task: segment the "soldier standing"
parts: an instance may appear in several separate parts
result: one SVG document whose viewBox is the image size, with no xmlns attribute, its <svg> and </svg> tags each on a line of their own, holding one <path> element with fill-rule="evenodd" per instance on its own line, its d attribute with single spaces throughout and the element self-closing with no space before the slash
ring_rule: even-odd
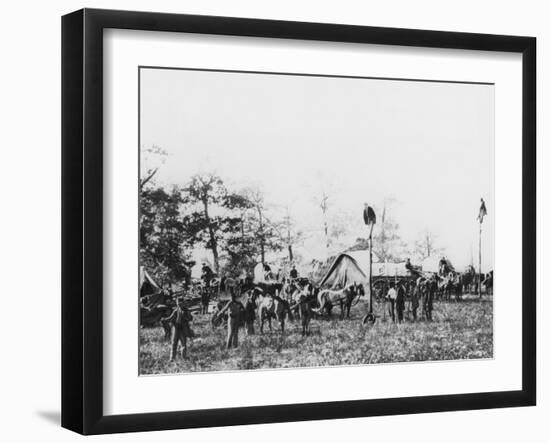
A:
<svg viewBox="0 0 550 443">
<path fill-rule="evenodd" d="M 413 317 L 413 320 L 416 321 L 417 319 L 417 312 L 419 305 L 420 290 L 420 286 L 415 284 L 413 281 L 412 285 L 411 296 L 411 309 Z"/>
<path fill-rule="evenodd" d="M 424 286 L 424 289 L 422 295 L 422 309 L 424 316 L 426 320 L 430 321 L 432 320 L 433 300 L 435 289 L 437 283 L 433 280 L 428 280 Z"/>
<path fill-rule="evenodd" d="M 240 325 L 245 313 L 245 309 L 241 302 L 237 300 L 233 290 L 231 290 L 231 300 L 218 312 L 218 316 L 222 315 L 226 311 L 228 312 L 227 327 L 228 331 L 226 345 L 227 349 L 230 349 L 232 347 L 238 347 L 238 332 Z"/>
<path fill-rule="evenodd" d="M 208 314 L 208 309 L 210 301 L 210 292 L 209 292 L 207 287 L 205 286 L 204 285 L 201 289 L 201 314 Z"/>
<path fill-rule="evenodd" d="M 397 292 L 394 286 L 394 282 L 390 282 L 390 287 L 387 294 L 387 297 L 390 303 L 390 311 L 393 323 L 394 321 L 395 323 L 395 304 L 397 297 Z"/>
<path fill-rule="evenodd" d="M 255 331 L 254 330 L 254 324 L 256 316 L 256 303 L 253 296 L 249 293 L 247 296 L 247 300 L 244 306 L 244 320 L 246 328 L 247 335 L 254 335 Z"/>
<path fill-rule="evenodd" d="M 395 306 L 397 313 L 397 319 L 398 323 L 402 323 L 404 314 L 405 306 L 405 290 L 402 284 L 398 284 L 397 289 L 397 296 L 395 302 Z"/>
<path fill-rule="evenodd" d="M 170 360 L 175 360 L 177 353 L 178 344 L 181 340 L 182 346 L 182 358 L 186 358 L 187 348 L 187 337 L 192 338 L 194 335 L 190 327 L 189 322 L 192 321 L 192 316 L 188 309 L 184 306 L 183 297 L 176 299 L 176 307 L 170 316 L 169 316 L 160 320 L 171 323 L 172 335 L 172 345 L 171 349 Z"/>
</svg>

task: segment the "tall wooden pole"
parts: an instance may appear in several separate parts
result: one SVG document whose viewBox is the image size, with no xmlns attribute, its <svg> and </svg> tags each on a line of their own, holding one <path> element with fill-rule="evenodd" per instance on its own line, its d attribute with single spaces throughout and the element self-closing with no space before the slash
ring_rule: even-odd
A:
<svg viewBox="0 0 550 443">
<path fill-rule="evenodd" d="M 479 267 L 478 269 L 479 275 L 478 294 L 480 300 L 481 298 L 481 283 L 482 279 L 481 266 L 481 247 L 482 227 L 482 221 L 480 218 L 479 231 L 479 249 L 478 253 L 479 253 Z"/>
<path fill-rule="evenodd" d="M 372 286 L 372 230 L 373 226 L 371 223 L 369 238 L 369 313 L 372 314 L 373 312 L 373 307 Z"/>
</svg>

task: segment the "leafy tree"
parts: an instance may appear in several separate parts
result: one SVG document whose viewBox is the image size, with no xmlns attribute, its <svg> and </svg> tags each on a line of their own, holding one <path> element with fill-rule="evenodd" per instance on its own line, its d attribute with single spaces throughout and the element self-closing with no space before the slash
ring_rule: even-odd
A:
<svg viewBox="0 0 550 443">
<path fill-rule="evenodd" d="M 201 244 L 212 251 L 215 271 L 220 273 L 220 252 L 230 246 L 236 246 L 235 239 L 243 229 L 241 221 L 242 211 L 251 208 L 252 204 L 244 196 L 234 193 L 229 193 L 223 181 L 218 175 L 210 174 L 194 175 L 183 191 L 184 201 L 195 209 L 185 215 L 183 219 L 186 239 L 192 245 Z"/>
<path fill-rule="evenodd" d="M 189 272 L 186 265 L 187 257 L 184 247 L 184 228 L 180 213 L 181 206 L 183 202 L 179 189 L 174 187 L 170 193 L 160 187 L 155 188 L 147 187 L 140 192 L 140 260 L 155 276 L 161 285 L 171 285 L 177 282 L 189 280 Z"/>
</svg>

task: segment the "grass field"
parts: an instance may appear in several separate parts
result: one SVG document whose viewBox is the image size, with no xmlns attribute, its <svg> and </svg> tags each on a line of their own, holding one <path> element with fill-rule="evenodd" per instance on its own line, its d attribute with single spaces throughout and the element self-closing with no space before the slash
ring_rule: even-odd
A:
<svg viewBox="0 0 550 443">
<path fill-rule="evenodd" d="M 366 308 L 360 303 L 352 308 L 352 318 L 348 320 L 339 320 L 339 309 L 335 308 L 332 319 L 312 319 L 312 335 L 302 338 L 299 329 L 299 322 L 288 323 L 284 336 L 280 333 L 277 322 L 273 322 L 274 330 L 260 335 L 256 326 L 257 335 L 246 336 L 242 329 L 239 335 L 239 348 L 228 350 L 224 348 L 226 332 L 225 326 L 212 330 L 209 316 L 196 314 L 191 326 L 197 336 L 188 343 L 188 357 L 184 360 L 169 361 L 170 343 L 165 341 L 162 328 L 140 329 L 140 374 L 157 374 L 202 371 L 222 371 L 242 369 L 256 369 L 348 365 L 395 362 L 493 358 L 493 304 L 491 300 L 458 302 L 434 302 L 433 322 L 407 320 L 401 324 L 395 324 L 380 317 L 373 326 L 361 326 L 361 320 Z"/>
</svg>

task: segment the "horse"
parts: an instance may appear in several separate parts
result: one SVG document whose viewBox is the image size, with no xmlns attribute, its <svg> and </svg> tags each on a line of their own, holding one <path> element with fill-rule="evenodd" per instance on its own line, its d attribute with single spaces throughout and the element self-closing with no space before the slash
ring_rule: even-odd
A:
<svg viewBox="0 0 550 443">
<path fill-rule="evenodd" d="M 162 319 L 170 314 L 173 310 L 174 304 L 170 298 L 164 292 L 142 297 L 140 304 L 140 323 L 141 327 L 153 327 L 159 324 L 163 327 L 165 333 L 164 338 L 165 340 L 169 340 L 171 335 L 171 327 L 169 323 L 162 320 Z"/>
<path fill-rule="evenodd" d="M 284 332 L 285 321 L 287 314 L 291 319 L 291 313 L 289 303 L 274 293 L 265 293 L 259 286 L 254 290 L 254 294 L 253 296 L 256 301 L 257 298 L 258 314 L 260 321 L 260 333 L 263 333 L 264 323 L 267 319 L 270 331 L 272 330 L 271 319 L 274 318 L 279 321 L 281 330 L 281 332 Z"/>
<path fill-rule="evenodd" d="M 298 289 L 292 294 L 292 298 L 295 304 L 291 309 L 292 310 L 295 306 L 299 314 L 301 320 L 302 336 L 308 336 L 310 333 L 309 325 L 313 314 L 312 303 L 315 297 L 315 289 L 311 283 L 309 283 L 302 289 Z"/>
<path fill-rule="evenodd" d="M 365 295 L 363 284 L 359 284 L 353 283 L 340 290 L 335 290 L 327 289 L 319 291 L 318 298 L 319 308 L 314 311 L 322 314 L 325 309 L 330 312 L 329 304 L 331 306 L 339 303 L 341 312 L 340 317 L 342 320 L 344 317 L 349 318 L 353 299 L 357 296 Z"/>
</svg>

